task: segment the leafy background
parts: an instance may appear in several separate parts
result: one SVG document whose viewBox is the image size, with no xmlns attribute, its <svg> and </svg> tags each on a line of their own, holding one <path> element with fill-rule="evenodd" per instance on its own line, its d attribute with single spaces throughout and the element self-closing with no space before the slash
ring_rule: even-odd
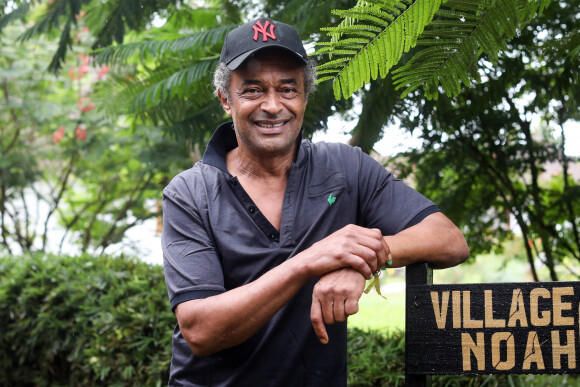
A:
<svg viewBox="0 0 580 387">
<path fill-rule="evenodd" d="M 344 123 L 348 143 L 362 148 L 435 202 L 464 231 L 472 252 L 471 265 L 441 272 L 439 282 L 479 281 L 480 262 L 495 261 L 500 281 L 580 279 L 579 187 L 580 167 L 572 132 L 579 132 L 578 79 L 580 47 L 579 4 L 574 1 L 473 0 L 359 1 L 350 0 L 226 1 L 53 0 L 49 1 L 3 0 L 0 6 L 0 293 L 3 323 L 1 362 L 8 375 L 22 385 L 104 384 L 109 383 L 165 384 L 169 326 L 175 324 L 167 303 L 159 267 L 143 264 L 140 242 L 131 246 L 127 234 L 136 233 L 140 239 L 154 240 L 153 232 L 145 236 L 142 224 L 158 224 L 160 191 L 174 175 L 198 161 L 213 129 L 226 118 L 211 91 L 211 72 L 217 62 L 224 36 L 231 28 L 260 14 L 295 25 L 322 73 L 320 86 L 309 102 L 305 120 L 305 136 L 315 138 Z M 385 321 L 400 321 L 400 293 L 373 300 L 371 294 L 361 300 L 361 314 L 353 319 L 352 350 L 353 385 L 400 384 L 401 334 L 380 332 Z M 441 384 L 560 385 L 578 381 L 577 379 L 442 379 Z M 418 147 L 387 158 L 377 154 L 378 144 L 397 130 L 418 140 Z M 392 358 L 397 371 L 379 367 L 375 355 Z M 388 311 L 393 319 L 376 319 L 375 308 Z M 111 258 L 124 250 L 139 258 Z M 392 272 L 387 282 L 400 283 L 404 279 Z"/>
</svg>

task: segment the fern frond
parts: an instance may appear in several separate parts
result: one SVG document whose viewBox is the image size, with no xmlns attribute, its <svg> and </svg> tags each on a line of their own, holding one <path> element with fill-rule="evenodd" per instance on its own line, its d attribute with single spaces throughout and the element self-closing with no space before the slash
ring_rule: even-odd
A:
<svg viewBox="0 0 580 387">
<path fill-rule="evenodd" d="M 116 65 L 125 64 L 138 56 L 142 62 L 147 57 L 153 57 L 160 58 L 169 54 L 199 51 L 200 48 L 207 48 L 215 46 L 223 41 L 228 32 L 236 26 L 225 26 L 197 33 L 171 40 L 150 40 L 126 44 L 114 47 L 108 47 L 99 52 L 96 59 L 97 63 L 107 63 L 111 65 Z"/>
<path fill-rule="evenodd" d="M 439 84 L 447 95 L 452 96 L 459 94 L 461 84 L 470 85 L 472 81 L 479 81 L 477 62 L 484 53 L 491 62 L 497 61 L 498 53 L 506 46 L 505 40 L 511 38 L 525 25 L 525 20 L 534 9 L 539 9 L 539 2 L 534 0 L 498 0 L 482 2 L 478 0 L 450 0 L 436 12 L 435 19 L 426 28 L 422 36 L 418 41 L 422 48 L 405 65 L 393 72 L 393 77 L 396 89 L 406 88 L 401 95 L 404 97 L 419 87 L 424 86 L 426 97 L 436 99 L 439 95 Z M 545 4 L 545 0 L 539 1 Z"/>
<path fill-rule="evenodd" d="M 71 26 L 74 22 L 74 20 L 69 19 L 65 25 L 61 34 L 57 50 L 50 63 L 48 67 L 48 70 L 56 74 L 60 69 L 65 60 L 68 49 L 72 47 Z"/>
<path fill-rule="evenodd" d="M 42 33 L 49 32 L 54 28 L 59 28 L 60 24 L 60 17 L 69 16 L 69 5 L 71 9 L 80 9 L 79 1 L 75 0 L 67 0 L 65 1 L 58 1 L 48 5 L 44 17 L 39 21 L 25 31 L 18 39 L 20 41 L 24 41 Z M 61 39 L 62 41 L 62 34 Z"/>
<path fill-rule="evenodd" d="M 337 98 L 343 97 L 348 98 L 357 90 L 369 83 L 371 79 L 384 78 L 394 64 L 398 62 L 402 55 L 416 45 L 418 38 L 441 5 L 441 0 L 377 0 L 365 1 L 359 0 L 355 7 L 348 10 L 337 10 L 332 12 L 344 19 L 338 26 L 321 29 L 330 35 L 330 41 L 322 44 L 323 48 L 314 53 L 328 55 L 331 61 L 318 66 L 319 70 L 332 70 L 336 71 L 335 77 L 325 76 L 319 82 L 333 79 L 333 89 Z M 356 46 L 344 50 L 344 41 L 361 38 L 366 40 L 362 47 Z"/>
<path fill-rule="evenodd" d="M 48 67 L 48 70 L 57 73 L 62 66 L 68 50 L 72 44 L 71 27 L 76 24 L 76 17 L 80 12 L 83 0 L 60 0 L 62 1 L 49 2 L 43 16 L 40 20 L 18 37 L 18 41 L 24 41 L 28 40 L 34 36 L 50 32 L 54 29 L 60 29 L 60 24 L 63 18 L 65 21 L 65 25 L 62 30 L 59 41 L 59 46 Z M 29 10 L 24 8 L 20 11 L 20 7 L 16 12 L 24 12 Z"/>
<path fill-rule="evenodd" d="M 185 96 L 198 81 L 211 76 L 211 70 L 216 66 L 217 58 L 201 61 L 185 69 L 176 72 L 172 72 L 170 76 L 153 83 L 153 78 L 145 81 L 151 85 L 137 95 L 136 95 L 131 104 L 129 111 L 131 113 L 135 113 L 147 110 L 154 106 Z"/>
<path fill-rule="evenodd" d="M 7 25 L 16 20 L 21 19 L 27 14 L 30 8 L 30 4 L 27 2 L 25 2 L 8 14 L 3 15 L 0 18 L 0 34 Z"/>
<path fill-rule="evenodd" d="M 342 68 L 344 63 L 350 61 L 350 57 L 343 57 L 345 58 L 340 58 L 330 61 L 318 66 L 317 68 L 318 72 L 323 71 L 321 70 L 333 69 L 337 71 Z"/>
<path fill-rule="evenodd" d="M 165 122 L 175 122 L 167 117 L 176 114 L 171 107 L 183 101 L 194 107 L 213 99 L 212 92 L 207 86 L 213 69 L 218 59 L 206 59 L 184 68 L 179 68 L 174 60 L 160 66 L 155 70 L 141 77 L 122 75 L 112 71 L 110 81 L 100 85 L 96 93 L 95 100 L 108 117 L 112 117 L 124 114 L 132 114 L 139 117 L 157 120 L 161 119 Z M 180 120 L 179 116 L 175 116 L 174 120 Z"/>
<path fill-rule="evenodd" d="M 321 28 L 321 31 L 332 32 L 336 34 L 345 35 L 357 35 L 366 36 L 374 39 L 377 33 L 381 32 L 381 28 L 366 24 L 367 25 L 356 25 L 333 27 L 327 27 Z"/>
</svg>

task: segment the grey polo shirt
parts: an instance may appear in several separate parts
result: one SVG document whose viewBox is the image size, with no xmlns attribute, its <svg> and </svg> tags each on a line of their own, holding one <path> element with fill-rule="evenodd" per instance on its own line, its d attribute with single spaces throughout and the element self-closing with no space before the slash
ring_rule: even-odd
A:
<svg viewBox="0 0 580 387">
<path fill-rule="evenodd" d="M 266 272 L 337 230 L 349 224 L 381 229 L 384 235 L 393 235 L 439 210 L 433 203 L 398 179 L 358 148 L 336 143 L 313 143 L 299 138 L 296 158 L 291 167 L 283 203 L 280 232 L 272 226 L 239 183 L 226 169 L 225 155 L 238 145 L 231 122 L 219 126 L 208 145 L 202 161 L 175 177 L 163 192 L 164 227 L 162 237 L 165 277 L 172 309 L 181 302 L 219 294 L 253 281 Z M 314 278 L 261 329 L 245 343 L 204 358 L 195 356 L 186 343 L 177 325 L 174 331 L 170 386 L 250 385 L 315 386 L 325 385 L 340 386 L 346 384 L 346 323 L 329 326 L 330 344 L 320 344 L 310 323 L 310 309 L 312 290 L 318 278 Z"/>
</svg>

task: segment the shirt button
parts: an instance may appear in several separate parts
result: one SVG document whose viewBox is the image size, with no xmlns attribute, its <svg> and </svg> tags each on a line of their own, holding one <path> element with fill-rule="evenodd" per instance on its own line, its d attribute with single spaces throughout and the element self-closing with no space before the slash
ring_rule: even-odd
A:
<svg viewBox="0 0 580 387">
<path fill-rule="evenodd" d="M 254 206 L 250 206 L 249 208 L 248 206 L 248 211 L 252 214 L 254 214 L 257 210 L 258 209 Z"/>
</svg>

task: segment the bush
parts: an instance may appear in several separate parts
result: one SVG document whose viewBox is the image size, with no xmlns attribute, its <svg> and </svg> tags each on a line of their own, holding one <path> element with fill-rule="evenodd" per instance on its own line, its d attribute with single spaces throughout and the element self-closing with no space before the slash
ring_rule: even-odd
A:
<svg viewBox="0 0 580 387">
<path fill-rule="evenodd" d="M 0 324 L 2 331 L 0 338 L 0 385 L 21 386 L 57 386 L 61 385 L 78 386 L 129 386 L 142 385 L 147 386 L 166 385 L 171 355 L 171 339 L 175 318 L 169 307 L 161 268 L 127 258 L 93 257 L 86 256 L 73 258 L 43 255 L 15 258 L 0 258 Z"/>
<path fill-rule="evenodd" d="M 161 386 L 167 384 L 171 351 L 171 338 L 176 319 L 170 310 L 161 266 L 147 264 L 131 258 L 91 257 L 61 257 L 49 255 L 36 255 L 14 258 L 0 258 L 0 386 Z M 348 386 L 402 386 L 404 382 L 404 332 L 398 331 L 385 335 L 378 332 L 350 329 L 348 349 Z M 568 375 L 524 376 L 518 375 L 484 376 L 433 376 L 433 386 L 542 386 L 580 385 L 577 377 Z"/>
</svg>

